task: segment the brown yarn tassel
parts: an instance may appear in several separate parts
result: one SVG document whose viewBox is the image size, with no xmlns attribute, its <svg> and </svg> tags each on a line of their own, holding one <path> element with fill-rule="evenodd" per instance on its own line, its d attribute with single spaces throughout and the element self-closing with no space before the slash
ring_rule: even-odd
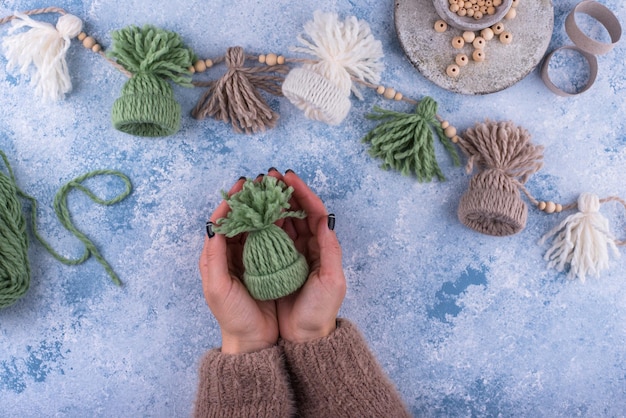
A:
<svg viewBox="0 0 626 418">
<path fill-rule="evenodd" d="M 266 127 L 272 128 L 276 125 L 279 115 L 270 108 L 258 91 L 260 89 L 274 95 L 281 96 L 281 85 L 283 77 L 264 74 L 270 72 L 285 74 L 289 71 L 289 66 L 283 65 L 244 67 L 246 56 L 242 47 L 230 47 L 224 57 L 229 70 L 218 80 L 208 83 L 209 89 L 205 92 L 192 112 L 192 116 L 197 119 L 203 119 L 209 117 L 231 123 L 236 132 L 255 133 L 259 131 L 264 131 Z M 195 85 L 208 85 L 205 83 L 200 83 L 196 82 Z"/>
<path fill-rule="evenodd" d="M 462 223 L 479 232 L 496 236 L 503 236 L 517 233 L 525 227 L 527 216 L 527 207 L 520 197 L 520 188 L 533 202 L 537 201 L 527 192 L 524 185 L 531 175 L 542 167 L 543 146 L 533 145 L 529 133 L 523 128 L 515 126 L 512 122 L 495 122 L 487 121 L 467 130 L 457 143 L 468 158 L 466 169 L 469 175 L 476 166 L 479 171 L 470 181 L 469 189 L 461 199 L 458 210 L 458 216 Z"/>
</svg>

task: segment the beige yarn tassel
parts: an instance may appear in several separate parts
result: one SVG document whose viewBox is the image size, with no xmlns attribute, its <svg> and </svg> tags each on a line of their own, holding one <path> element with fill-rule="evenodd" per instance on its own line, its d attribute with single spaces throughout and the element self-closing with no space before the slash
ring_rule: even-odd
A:
<svg viewBox="0 0 626 418">
<path fill-rule="evenodd" d="M 538 244 L 542 245 L 548 239 L 553 238 L 552 245 L 545 254 L 544 259 L 549 262 L 548 266 L 561 272 L 569 268 L 568 279 L 579 278 L 583 283 L 588 275 L 599 277 L 600 272 L 608 268 L 610 251 L 619 258 L 618 245 L 626 245 L 626 242 L 617 241 L 609 229 L 609 222 L 599 211 L 601 202 L 618 201 L 626 208 L 626 202 L 616 197 L 612 197 L 600 200 L 595 194 L 583 193 L 579 197 L 577 205 L 579 212 L 571 215 L 542 237 Z"/>
<path fill-rule="evenodd" d="M 209 117 L 231 123 L 236 132 L 255 133 L 275 126 L 279 117 L 278 113 L 273 111 L 260 94 L 258 88 L 274 95 L 281 96 L 281 87 L 282 77 L 263 74 L 269 72 L 285 74 L 289 71 L 289 66 L 283 65 L 244 67 L 246 57 L 241 47 L 230 47 L 224 57 L 229 70 L 218 80 L 208 83 L 210 87 L 202 96 L 192 112 L 192 116 L 197 119 L 202 119 Z M 194 85 L 200 86 L 208 84 L 195 82 Z"/>
</svg>

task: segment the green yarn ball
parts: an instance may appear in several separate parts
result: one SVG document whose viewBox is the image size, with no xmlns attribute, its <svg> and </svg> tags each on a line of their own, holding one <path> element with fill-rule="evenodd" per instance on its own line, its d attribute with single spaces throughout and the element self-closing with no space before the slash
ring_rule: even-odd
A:
<svg viewBox="0 0 626 418">
<path fill-rule="evenodd" d="M 302 286 L 308 277 L 309 269 L 306 259 L 297 250 L 293 242 L 283 229 L 274 224 L 277 221 L 288 217 L 303 218 L 307 215 L 302 211 L 287 211 L 290 207 L 289 201 L 294 189 L 286 186 L 283 182 L 266 175 L 261 182 L 246 180 L 241 191 L 229 197 L 225 194 L 225 198 L 231 209 L 225 218 L 217 219 L 215 231 L 228 237 L 233 237 L 244 232 L 248 233 L 243 250 L 243 258 L 244 272 L 243 281 L 252 297 L 258 300 L 268 300 L 277 299 L 292 293 Z"/>
<path fill-rule="evenodd" d="M 186 87 L 191 87 L 191 73 L 189 69 L 196 57 L 191 50 L 185 47 L 181 38 L 178 34 L 148 25 L 140 28 L 133 25 L 112 33 L 113 45 L 108 55 L 133 75 L 124 85 L 121 97 L 115 101 L 112 111 L 112 121 L 115 128 L 123 132 L 138 136 L 155 137 L 172 135 L 180 129 L 181 107 L 174 98 L 173 90 L 167 79 Z"/>
</svg>

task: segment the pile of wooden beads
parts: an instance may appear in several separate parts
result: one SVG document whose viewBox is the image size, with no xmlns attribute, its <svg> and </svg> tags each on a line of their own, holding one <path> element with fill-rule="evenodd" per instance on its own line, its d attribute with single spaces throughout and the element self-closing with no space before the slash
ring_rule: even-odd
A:
<svg viewBox="0 0 626 418">
<path fill-rule="evenodd" d="M 456 13 L 458 16 L 465 17 L 472 17 L 477 20 L 483 18 L 483 16 L 496 14 L 496 8 L 502 4 L 502 0 L 449 0 L 449 9 L 452 13 Z"/>
<path fill-rule="evenodd" d="M 465 31 L 461 35 L 453 37 L 451 43 L 453 48 L 460 51 L 466 45 L 470 45 L 474 48 L 471 54 L 471 59 L 476 62 L 483 62 L 486 58 L 485 49 L 487 42 L 497 37 L 502 44 L 507 45 L 511 43 L 513 39 L 512 33 L 505 30 L 504 22 L 499 22 L 489 27 L 485 28 L 477 33 L 470 31 Z M 454 78 L 458 77 L 461 73 L 461 68 L 469 64 L 470 58 L 467 54 L 460 52 L 455 56 L 455 62 L 447 66 L 446 73 L 449 77 Z M 513 0 L 511 8 L 504 18 L 507 20 L 514 19 L 517 15 L 516 10 L 519 0 Z M 434 30 L 439 33 L 447 32 L 448 26 L 444 20 L 437 20 L 434 25 Z M 455 0 L 448 0 L 452 2 Z M 462 0 L 455 1 L 461 2 Z"/>
</svg>

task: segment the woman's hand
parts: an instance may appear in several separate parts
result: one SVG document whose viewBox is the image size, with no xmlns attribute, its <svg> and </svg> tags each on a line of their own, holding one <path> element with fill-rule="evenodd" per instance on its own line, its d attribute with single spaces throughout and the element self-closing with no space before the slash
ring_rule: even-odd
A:
<svg viewBox="0 0 626 418">
<path fill-rule="evenodd" d="M 219 324 L 222 336 L 222 353 L 234 354 L 258 351 L 276 344 L 279 334 L 276 305 L 275 301 L 257 301 L 250 296 L 242 281 L 243 274 L 242 253 L 245 236 L 241 235 L 231 238 L 210 232 L 212 224 L 208 224 L 204 246 L 199 263 L 204 294 L 208 305 Z M 226 216 L 229 210 L 228 204 L 223 200 L 210 219 L 213 224 L 219 219 Z M 229 192 L 229 196 L 240 191 L 245 179 L 240 179 Z"/>
<path fill-rule="evenodd" d="M 291 210 L 304 210 L 308 216 L 304 219 L 289 218 L 284 220 L 282 227 L 293 240 L 297 248 L 307 259 L 310 271 L 309 276 L 303 287 L 294 293 L 276 301 L 276 306 L 280 336 L 287 341 L 299 343 L 327 336 L 336 329 L 336 318 L 346 292 L 346 283 L 342 265 L 341 249 L 334 231 L 334 216 L 329 216 L 323 203 L 293 171 L 288 171 L 283 177 L 277 171 L 271 170 L 269 174 L 283 181 L 294 189 L 291 202 Z"/>
</svg>

